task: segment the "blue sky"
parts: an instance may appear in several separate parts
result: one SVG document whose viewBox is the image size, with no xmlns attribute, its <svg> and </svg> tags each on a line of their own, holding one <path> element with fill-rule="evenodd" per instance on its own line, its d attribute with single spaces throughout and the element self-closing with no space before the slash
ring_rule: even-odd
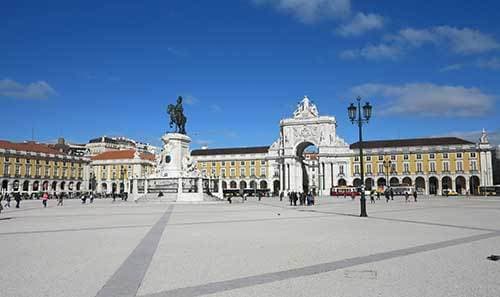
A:
<svg viewBox="0 0 500 297">
<path fill-rule="evenodd" d="M 31 139 L 33 127 L 36 141 L 52 141 L 61 136 L 75 142 L 85 142 L 99 135 L 124 136 L 156 144 L 167 129 L 166 105 L 174 102 L 178 95 L 186 97 L 187 129 L 196 147 L 207 143 L 210 147 L 268 145 L 278 137 L 280 119 L 291 115 L 298 101 L 306 94 L 316 103 L 321 114 L 337 116 L 338 134 L 349 142 L 357 141 L 356 128 L 347 120 L 346 107 L 359 94 L 374 105 L 374 117 L 365 129 L 366 139 L 379 139 L 450 135 L 474 138 L 483 127 L 492 133 L 492 139 L 499 142 L 500 50 L 500 3 L 494 0 L 474 1 L 438 1 L 425 6 L 419 1 L 295 0 L 140 1 L 16 1 L 3 2 L 0 12 L 0 103 L 2 107 L 0 138 L 17 141 Z"/>
</svg>

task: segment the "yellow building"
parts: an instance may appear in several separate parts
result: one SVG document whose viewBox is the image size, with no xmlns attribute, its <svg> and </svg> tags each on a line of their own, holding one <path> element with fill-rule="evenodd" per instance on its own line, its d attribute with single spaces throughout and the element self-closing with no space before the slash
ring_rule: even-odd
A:
<svg viewBox="0 0 500 297">
<path fill-rule="evenodd" d="M 198 170 L 201 172 L 202 176 L 220 179 L 223 190 L 229 191 L 262 192 L 266 193 L 272 191 L 271 185 L 275 183 L 279 186 L 279 177 L 277 172 L 275 173 L 270 167 L 268 156 L 269 146 L 261 147 L 228 148 L 224 149 L 207 149 L 193 150 L 191 154 L 196 161 Z"/>
<path fill-rule="evenodd" d="M 444 190 L 452 190 L 460 194 L 471 193 L 476 194 L 481 183 L 481 169 L 487 162 L 481 160 L 481 150 L 475 143 L 453 137 L 410 139 L 370 141 L 363 142 L 364 160 L 365 186 L 369 189 L 375 188 L 382 189 L 388 185 L 392 186 L 403 185 L 415 186 L 420 192 L 428 194 L 442 194 Z M 359 143 L 354 143 L 349 147 L 355 151 L 351 159 L 351 172 L 353 186 L 361 185 L 360 173 Z M 482 179 L 489 179 L 486 175 Z"/>
<path fill-rule="evenodd" d="M 144 177 L 153 173 L 155 165 L 155 155 L 148 153 L 140 153 L 133 149 L 128 150 L 117 150 L 104 152 L 92 157 L 92 160 L 90 172 L 93 186 L 93 190 L 103 194 L 107 194 L 128 192 L 132 192 L 132 184 L 129 180 L 133 177 Z"/>
<path fill-rule="evenodd" d="M 33 142 L 14 143 L 14 142 L 0 140 L 0 166 L 1 192 L 14 192 L 23 193 L 25 196 L 44 191 L 52 193 L 59 193 L 64 192 L 75 193 L 87 190 L 88 186 L 88 165 L 90 160 L 83 157 L 70 155 L 55 149 L 49 145 Z"/>
</svg>

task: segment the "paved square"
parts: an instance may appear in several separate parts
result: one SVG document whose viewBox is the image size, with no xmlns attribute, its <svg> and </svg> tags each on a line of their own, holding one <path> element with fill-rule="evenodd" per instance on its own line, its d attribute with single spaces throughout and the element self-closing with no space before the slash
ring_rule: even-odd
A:
<svg viewBox="0 0 500 297">
<path fill-rule="evenodd" d="M 421 197 L 418 203 L 406 203 L 399 198 L 387 204 L 381 199 L 374 205 L 368 203 L 368 218 L 358 218 L 359 201 L 324 197 L 313 207 L 291 207 L 275 198 L 265 198 L 261 202 L 251 199 L 245 203 L 192 205 L 184 204 L 116 202 L 109 200 L 96 200 L 94 204 L 81 205 L 78 200 L 66 201 L 64 207 L 55 207 L 56 201 L 49 201 L 49 208 L 43 209 L 40 201 L 24 201 L 21 209 L 8 209 L 0 214 L 0 295 L 12 297 L 31 296 L 145 296 L 149 297 L 176 296 L 438 296 L 500 296 L 500 263 L 486 260 L 492 254 L 500 254 L 500 199 Z"/>
</svg>

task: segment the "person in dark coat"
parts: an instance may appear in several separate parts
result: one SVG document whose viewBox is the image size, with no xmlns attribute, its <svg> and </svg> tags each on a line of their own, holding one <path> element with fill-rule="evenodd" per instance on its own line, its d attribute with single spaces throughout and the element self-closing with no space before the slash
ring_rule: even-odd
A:
<svg viewBox="0 0 500 297">
<path fill-rule="evenodd" d="M 297 201 L 299 198 L 297 193 L 295 192 L 293 192 L 293 198 L 294 206 L 297 206 Z"/>
<path fill-rule="evenodd" d="M 292 192 L 288 192 L 287 194 L 289 199 L 290 205 L 291 207 L 293 203 L 293 201 Z"/>
<path fill-rule="evenodd" d="M 14 198 L 16 202 L 16 208 L 20 208 L 20 202 L 22 199 L 21 195 L 19 194 L 21 193 L 16 193 L 16 194 Z"/>
<path fill-rule="evenodd" d="M 414 202 L 417 202 L 417 195 L 418 197 L 417 191 L 415 191 L 413 192 Z"/>
<path fill-rule="evenodd" d="M 387 189 L 384 193 L 386 199 L 386 203 L 388 203 L 390 199 L 390 195 L 388 190 Z"/>
<path fill-rule="evenodd" d="M 392 188 L 390 190 L 390 194 L 391 200 L 394 200 L 394 192 Z"/>
<path fill-rule="evenodd" d="M 283 201 L 284 193 L 285 192 L 281 191 L 279 197 L 280 197 L 280 201 Z"/>
</svg>

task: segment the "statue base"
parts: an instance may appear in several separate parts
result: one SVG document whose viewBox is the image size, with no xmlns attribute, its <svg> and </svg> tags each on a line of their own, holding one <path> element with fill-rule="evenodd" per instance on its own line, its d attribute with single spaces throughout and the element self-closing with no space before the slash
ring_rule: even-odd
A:
<svg viewBox="0 0 500 297">
<path fill-rule="evenodd" d="M 218 179 L 210 179 L 201 176 L 191 155 L 189 146 L 191 142 L 191 138 L 186 135 L 177 133 L 167 133 L 162 138 L 164 143 L 163 148 L 156 160 L 157 166 L 155 172 L 149 176 L 144 178 L 137 178 L 133 180 L 133 190 L 132 197 L 134 201 L 141 200 L 180 202 L 193 202 L 214 201 L 221 200 L 223 195 Z"/>
</svg>

